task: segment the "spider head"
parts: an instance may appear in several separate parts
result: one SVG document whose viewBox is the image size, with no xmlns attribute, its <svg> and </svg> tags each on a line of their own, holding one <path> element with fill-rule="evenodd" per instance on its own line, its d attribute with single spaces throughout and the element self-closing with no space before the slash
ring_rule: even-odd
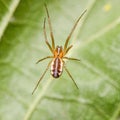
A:
<svg viewBox="0 0 120 120">
<path fill-rule="evenodd" d="M 62 58 L 63 56 L 63 50 L 62 46 L 57 46 L 55 50 L 54 56 L 57 57 L 58 57 Z"/>
</svg>

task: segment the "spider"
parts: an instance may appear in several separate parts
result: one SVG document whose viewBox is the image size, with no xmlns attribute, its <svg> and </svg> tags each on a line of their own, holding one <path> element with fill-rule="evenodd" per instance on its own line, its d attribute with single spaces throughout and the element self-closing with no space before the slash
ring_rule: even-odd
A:
<svg viewBox="0 0 120 120">
<path fill-rule="evenodd" d="M 68 36 L 64 45 L 64 47 L 60 46 L 56 46 L 55 48 L 55 44 L 53 32 L 52 28 L 51 21 L 48 9 L 46 4 L 45 3 L 45 8 L 46 10 L 48 23 L 50 31 L 50 35 L 52 44 L 51 46 L 50 43 L 48 41 L 46 31 L 46 25 L 45 27 L 46 22 L 46 18 L 44 18 L 44 27 L 43 25 L 44 36 L 46 44 L 53 55 L 51 56 L 47 56 L 37 61 L 36 63 L 38 63 L 42 61 L 47 59 L 52 58 L 52 59 L 48 64 L 44 72 L 38 81 L 32 93 L 33 94 L 37 88 L 40 82 L 43 78 L 50 66 L 51 66 L 50 71 L 51 71 L 51 75 L 55 78 L 59 78 L 61 75 L 63 71 L 63 67 L 75 85 L 77 89 L 78 87 L 75 81 L 70 73 L 67 68 L 66 68 L 64 59 L 71 60 L 80 61 L 79 59 L 68 57 L 66 57 L 66 55 L 73 46 L 73 45 L 68 46 L 68 43 L 77 25 L 79 21 L 85 13 L 87 10 L 84 11 L 80 16 L 75 23 Z"/>
</svg>

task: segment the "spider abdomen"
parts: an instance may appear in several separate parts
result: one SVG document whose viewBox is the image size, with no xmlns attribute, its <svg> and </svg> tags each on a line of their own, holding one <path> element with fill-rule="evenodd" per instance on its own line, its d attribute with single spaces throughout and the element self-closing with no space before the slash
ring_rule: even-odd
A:
<svg viewBox="0 0 120 120">
<path fill-rule="evenodd" d="M 62 59 L 57 57 L 58 58 L 53 59 L 52 63 L 51 64 L 51 73 L 54 78 L 58 78 L 62 73 L 63 69 L 63 63 Z"/>
</svg>

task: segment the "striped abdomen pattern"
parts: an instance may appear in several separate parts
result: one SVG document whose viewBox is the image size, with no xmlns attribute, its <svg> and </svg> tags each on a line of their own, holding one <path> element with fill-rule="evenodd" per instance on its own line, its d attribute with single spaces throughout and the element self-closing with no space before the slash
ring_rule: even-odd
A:
<svg viewBox="0 0 120 120">
<path fill-rule="evenodd" d="M 54 78 L 58 78 L 62 73 L 63 69 L 63 62 L 61 58 L 58 57 L 54 59 L 53 60 L 51 64 L 51 73 Z"/>
</svg>

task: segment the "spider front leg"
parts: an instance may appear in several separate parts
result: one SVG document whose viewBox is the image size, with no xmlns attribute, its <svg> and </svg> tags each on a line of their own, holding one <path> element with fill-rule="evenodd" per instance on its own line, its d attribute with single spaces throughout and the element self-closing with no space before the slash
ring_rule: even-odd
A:
<svg viewBox="0 0 120 120">
<path fill-rule="evenodd" d="M 44 35 L 45 41 L 48 47 L 53 54 L 53 49 L 49 43 L 47 39 L 46 29 L 45 22 L 46 24 L 46 19 L 44 19 L 44 27 L 43 25 Z"/>
<path fill-rule="evenodd" d="M 64 51 L 67 51 L 68 46 L 67 48 L 68 44 L 68 43 L 76 27 L 78 23 L 87 10 L 85 10 L 80 16 L 75 23 L 72 29 L 71 30 L 71 31 L 68 36 L 65 43 L 64 47 Z"/>
<path fill-rule="evenodd" d="M 64 52 L 64 54 L 65 56 L 68 52 L 73 46 L 74 45 L 71 45 L 67 48 L 66 49 Z"/>
<path fill-rule="evenodd" d="M 53 32 L 52 29 L 51 21 L 48 9 L 46 4 L 45 3 L 45 7 L 47 14 L 48 21 L 50 32 L 50 34 L 52 42 L 52 49 L 55 49 L 55 45 Z"/>
</svg>

